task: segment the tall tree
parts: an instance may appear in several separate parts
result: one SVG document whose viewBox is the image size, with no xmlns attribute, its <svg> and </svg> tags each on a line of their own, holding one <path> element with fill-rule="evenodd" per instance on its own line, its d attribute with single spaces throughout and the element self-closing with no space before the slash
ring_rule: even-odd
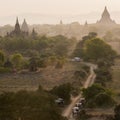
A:
<svg viewBox="0 0 120 120">
<path fill-rule="evenodd" d="M 13 54 L 11 58 L 11 62 L 12 61 L 14 67 L 16 68 L 20 68 L 22 63 L 23 57 L 21 54 L 17 53 L 15 54 Z"/>
<path fill-rule="evenodd" d="M 85 47 L 84 48 L 85 52 L 85 56 L 89 59 L 91 59 L 97 61 L 100 59 L 109 60 L 111 61 L 116 56 L 116 52 L 113 50 L 112 50 L 111 46 L 110 46 L 107 44 L 102 40 L 98 38 L 94 38 L 94 39 L 89 40 L 85 42 Z"/>
<path fill-rule="evenodd" d="M 4 53 L 2 52 L 4 51 L 0 51 L 0 66 L 4 63 L 5 57 Z"/>
</svg>

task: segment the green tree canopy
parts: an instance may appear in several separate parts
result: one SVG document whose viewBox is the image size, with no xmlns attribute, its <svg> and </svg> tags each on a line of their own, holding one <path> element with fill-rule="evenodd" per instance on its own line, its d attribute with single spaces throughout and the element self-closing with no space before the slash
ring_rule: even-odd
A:
<svg viewBox="0 0 120 120">
<path fill-rule="evenodd" d="M 83 57 L 82 58 L 84 57 L 84 46 L 86 41 L 97 37 L 97 33 L 93 32 L 90 32 L 89 34 L 81 38 L 83 39 L 77 43 L 79 44 L 77 44 L 75 49 L 73 53 L 73 56 Z"/>
<path fill-rule="evenodd" d="M 15 54 L 13 54 L 11 58 L 11 62 L 12 61 L 14 67 L 16 68 L 20 68 L 22 63 L 23 57 L 21 54 L 17 53 Z"/>
<path fill-rule="evenodd" d="M 45 90 L 40 90 L 38 91 L 30 92 L 24 91 L 20 91 L 16 93 L 6 93 L 0 94 L 0 119 L 3 120 L 16 120 L 20 119 L 23 120 L 34 120 L 32 119 L 39 120 L 64 120 L 64 118 L 60 115 L 60 111 L 57 107 L 54 102 L 54 96 L 49 93 L 44 91 Z"/>
<path fill-rule="evenodd" d="M 85 98 L 87 102 L 87 106 L 90 107 L 98 107 L 96 106 L 101 107 L 107 106 L 105 107 L 109 106 L 108 107 L 113 105 L 114 104 L 114 100 L 112 98 L 112 94 L 110 90 L 109 92 L 109 90 L 104 88 L 104 87 L 99 84 L 93 84 L 93 85 L 87 88 L 88 89 L 83 89 L 83 95 Z"/>
<path fill-rule="evenodd" d="M 85 57 L 88 59 L 98 61 L 100 59 L 107 60 L 111 60 L 109 61 L 114 60 L 112 59 L 116 56 L 116 52 L 113 50 L 112 50 L 111 46 L 110 46 L 107 44 L 102 40 L 98 38 L 94 38 L 94 39 L 89 40 L 85 42 L 85 48 L 84 46 L 85 53 Z"/>
<path fill-rule="evenodd" d="M 51 91 L 51 93 L 57 96 L 58 97 L 60 97 L 64 99 L 66 101 L 64 102 L 69 102 L 70 100 L 70 95 L 72 88 L 71 84 L 67 83 L 68 84 L 64 84 L 59 86 L 54 87 Z"/>
</svg>

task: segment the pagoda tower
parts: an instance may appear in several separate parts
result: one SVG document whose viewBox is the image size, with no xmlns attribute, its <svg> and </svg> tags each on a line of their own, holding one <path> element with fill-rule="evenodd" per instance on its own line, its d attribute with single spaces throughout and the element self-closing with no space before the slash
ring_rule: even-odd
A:
<svg viewBox="0 0 120 120">
<path fill-rule="evenodd" d="M 88 24 L 87 19 L 84 25 L 87 26 L 88 26 Z"/>
<path fill-rule="evenodd" d="M 25 19 L 24 19 L 23 23 L 21 27 L 21 31 L 24 32 L 28 33 L 29 31 L 28 25 Z"/>
<path fill-rule="evenodd" d="M 102 15 L 101 19 L 96 23 L 102 24 L 106 25 L 105 24 L 111 25 L 116 24 L 114 20 L 112 20 L 106 6 L 105 7 L 105 8 L 102 14 Z"/>
<path fill-rule="evenodd" d="M 60 21 L 60 25 L 63 25 L 63 21 L 61 19 Z"/>
<path fill-rule="evenodd" d="M 16 34 L 20 34 L 21 32 L 19 21 L 17 16 L 15 27 L 14 32 Z"/>
</svg>

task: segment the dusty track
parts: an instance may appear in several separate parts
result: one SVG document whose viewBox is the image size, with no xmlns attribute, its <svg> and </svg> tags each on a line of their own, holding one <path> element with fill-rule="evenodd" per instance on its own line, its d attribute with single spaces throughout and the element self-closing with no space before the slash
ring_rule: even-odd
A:
<svg viewBox="0 0 120 120">
<path fill-rule="evenodd" d="M 73 98 L 71 104 L 63 111 L 62 116 L 66 117 L 70 120 L 74 120 L 74 119 L 71 114 L 72 113 L 72 109 L 75 105 L 80 99 L 82 97 L 82 93 L 80 93 L 77 97 Z M 87 79 L 86 82 L 85 82 L 83 87 L 86 88 L 92 85 L 93 84 L 96 77 L 96 74 L 94 73 L 94 69 L 96 69 L 96 66 L 94 64 L 86 63 L 82 63 L 85 64 L 88 66 L 90 66 L 90 74 Z"/>
</svg>

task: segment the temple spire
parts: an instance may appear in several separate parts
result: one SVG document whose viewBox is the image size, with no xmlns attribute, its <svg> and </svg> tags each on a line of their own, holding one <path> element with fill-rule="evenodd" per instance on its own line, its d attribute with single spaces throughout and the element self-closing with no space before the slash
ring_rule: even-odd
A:
<svg viewBox="0 0 120 120">
<path fill-rule="evenodd" d="M 89 25 L 88 24 L 87 19 L 85 22 L 85 26 Z"/>
<path fill-rule="evenodd" d="M 17 16 L 16 20 L 16 24 L 19 24 L 19 21 Z"/>
<path fill-rule="evenodd" d="M 31 34 L 33 39 L 35 39 L 37 36 L 37 34 L 34 28 L 33 27 L 32 33 L 33 34 Z"/>
<path fill-rule="evenodd" d="M 105 10 L 107 10 L 107 6 L 105 6 Z"/>
<path fill-rule="evenodd" d="M 21 29 L 23 32 L 27 32 L 28 34 L 29 30 L 28 25 L 25 19 L 24 19 L 23 23 L 21 27 Z"/>
<path fill-rule="evenodd" d="M 101 21 L 96 22 L 102 24 L 110 24 L 108 25 L 112 24 L 115 24 L 115 22 L 111 19 L 110 14 L 108 11 L 107 7 L 105 5 L 104 12 L 103 10 L 102 16 L 100 20 Z"/>
<path fill-rule="evenodd" d="M 61 21 L 60 19 L 60 25 L 64 24 L 63 23 L 62 19 Z"/>
<path fill-rule="evenodd" d="M 21 32 L 20 27 L 19 21 L 17 16 L 16 21 L 15 28 L 14 32 L 17 34 L 19 34 Z"/>
<path fill-rule="evenodd" d="M 102 16 L 104 18 L 110 18 L 110 15 L 108 11 L 106 5 L 103 13 Z"/>
</svg>

